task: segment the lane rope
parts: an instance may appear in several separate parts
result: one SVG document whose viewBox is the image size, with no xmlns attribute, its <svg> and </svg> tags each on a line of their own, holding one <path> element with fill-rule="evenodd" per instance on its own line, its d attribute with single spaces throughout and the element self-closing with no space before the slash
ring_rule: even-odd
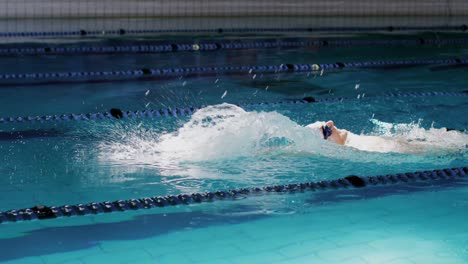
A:
<svg viewBox="0 0 468 264">
<path fill-rule="evenodd" d="M 0 223 L 28 221 L 29 220 L 40 220 L 74 216 L 94 215 L 105 213 L 130 211 L 173 206 L 194 204 L 225 200 L 234 200 L 251 196 L 265 195 L 271 193 L 293 193 L 309 191 L 328 191 L 340 189 L 362 188 L 375 186 L 397 184 L 409 184 L 419 182 L 429 182 L 454 180 L 467 177 L 468 171 L 468 167 L 440 169 L 428 171 L 422 171 L 371 176 L 366 177 L 353 175 L 333 180 L 325 180 L 321 181 L 259 187 L 244 188 L 221 191 L 187 194 L 160 196 L 124 200 L 99 202 L 93 202 L 85 204 L 81 203 L 76 205 L 50 206 L 39 205 L 29 208 L 0 212 Z"/>
<path fill-rule="evenodd" d="M 113 108 L 105 112 L 73 114 L 50 115 L 19 117 L 0 117 L 0 124 L 27 123 L 63 122 L 70 121 L 91 121 L 125 119 L 152 118 L 177 117 L 183 117 L 192 115 L 196 111 L 207 106 L 202 106 L 195 107 L 183 107 L 155 109 L 149 109 L 133 111 L 123 111 L 117 108 Z M 276 102 L 267 102 L 240 104 L 234 104 L 240 107 L 245 108 L 259 106 L 289 105 L 298 104 L 325 103 L 338 102 L 346 100 L 357 100 L 356 97 L 338 97 L 324 98 L 306 97 L 302 99 L 283 100 Z M 468 96 L 468 91 L 460 92 L 444 92 L 434 91 L 432 92 L 405 92 L 387 93 L 379 95 L 370 95 L 360 98 L 381 98 L 404 97 L 412 97 L 449 96 L 464 97 Z"/>
<path fill-rule="evenodd" d="M 139 53 L 156 53 L 190 51 L 195 52 L 222 50 L 255 49 L 282 48 L 317 47 L 337 47 L 360 46 L 387 46 L 410 45 L 463 45 L 468 44 L 468 38 L 439 39 L 421 38 L 415 39 L 396 39 L 382 40 L 376 39 L 372 40 L 346 39 L 322 39 L 318 40 L 300 39 L 258 39 L 238 41 L 203 41 L 199 43 L 150 43 L 127 45 L 103 45 L 57 46 L 35 47 L 16 47 L 0 48 L 0 56 L 27 55 L 66 55 L 70 54 L 74 55 L 101 54 L 116 54 Z"/>
<path fill-rule="evenodd" d="M 468 66 L 468 59 L 453 58 L 451 59 L 426 59 L 404 60 L 386 60 L 370 61 L 348 62 L 342 62 L 315 64 L 290 64 L 268 65 L 244 66 L 227 66 L 193 67 L 159 68 L 154 69 L 150 68 L 145 68 L 133 70 L 99 71 L 65 72 L 33 73 L 24 73 L 0 74 L 0 82 L 22 80 L 26 81 L 47 80 L 72 80 L 76 81 L 105 80 L 111 78 L 147 78 L 185 76 L 194 76 L 206 74 L 235 74 L 290 73 L 319 72 L 323 70 L 329 71 L 358 68 L 381 68 L 398 66 L 402 67 L 428 65 L 461 66 L 465 67 Z M 27 82 L 23 84 L 32 84 Z"/>
</svg>

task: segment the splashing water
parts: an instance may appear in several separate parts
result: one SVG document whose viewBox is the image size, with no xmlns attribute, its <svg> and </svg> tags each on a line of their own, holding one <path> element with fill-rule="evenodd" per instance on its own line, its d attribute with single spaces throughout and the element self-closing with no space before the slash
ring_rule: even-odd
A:
<svg viewBox="0 0 468 264">
<path fill-rule="evenodd" d="M 175 133 L 161 135 L 158 147 L 159 153 L 171 153 L 173 158 L 183 160 L 200 161 L 216 159 L 224 159 L 242 156 L 256 156 L 280 149 L 289 152 L 299 152 L 304 151 L 315 153 L 314 146 L 320 145 L 320 139 L 313 136 L 310 130 L 299 125 L 288 118 L 275 112 L 247 112 L 237 106 L 225 104 L 215 106 L 211 106 L 196 112 L 188 123 L 187 123 Z"/>
<path fill-rule="evenodd" d="M 221 105 L 211 106 L 197 111 L 178 131 L 158 134 L 150 131 L 138 132 L 122 132 L 126 135 L 123 139 L 103 143 L 99 146 L 101 160 L 113 161 L 130 164 L 142 164 L 168 168 L 177 166 L 182 163 L 203 162 L 217 160 L 231 160 L 241 157 L 290 156 L 301 155 L 330 157 L 350 161 L 386 163 L 398 163 L 407 162 L 408 156 L 411 155 L 411 162 L 427 162 L 427 157 L 431 155 L 465 150 L 468 142 L 468 135 L 460 132 L 433 128 L 427 130 L 420 127 L 419 123 L 403 124 L 394 124 L 381 122 L 375 119 L 371 120 L 375 126 L 374 132 L 370 135 L 357 135 L 349 132 L 349 147 L 337 145 L 324 140 L 319 133 L 313 129 L 298 124 L 288 118 L 276 112 L 247 112 L 241 108 L 226 103 Z M 400 155 L 390 155 L 382 156 L 387 152 L 393 152 Z"/>
<path fill-rule="evenodd" d="M 431 128 L 427 130 L 420 127 L 421 121 L 411 123 L 407 124 L 403 123 L 396 124 L 383 122 L 375 119 L 369 120 L 375 125 L 373 135 L 368 136 L 364 135 L 359 136 L 352 134 L 349 145 L 365 151 L 386 152 L 413 153 L 437 153 L 464 149 L 468 143 L 468 135 L 458 131 L 449 131 L 445 128 Z"/>
</svg>

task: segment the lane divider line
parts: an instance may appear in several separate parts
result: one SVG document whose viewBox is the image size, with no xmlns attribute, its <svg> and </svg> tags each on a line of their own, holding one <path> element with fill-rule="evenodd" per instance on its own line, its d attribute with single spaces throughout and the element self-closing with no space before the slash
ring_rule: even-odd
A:
<svg viewBox="0 0 468 264">
<path fill-rule="evenodd" d="M 0 212 L 0 223 L 28 221 L 31 220 L 43 220 L 64 217 L 92 215 L 114 212 L 120 212 L 173 206 L 194 204 L 210 202 L 222 200 L 234 200 L 251 196 L 265 195 L 271 193 L 293 193 L 309 191 L 330 191 L 338 189 L 363 188 L 367 188 L 373 186 L 397 184 L 409 184 L 417 182 L 430 182 L 454 180 L 467 177 L 468 171 L 468 167 L 439 169 L 428 171 L 422 171 L 372 176 L 366 177 L 354 175 L 350 175 L 346 177 L 333 180 L 326 180 L 315 182 L 307 182 L 291 184 L 234 189 L 230 190 L 199 193 L 146 197 L 145 198 L 100 202 L 82 203 L 74 205 L 52 206 L 37 205 L 33 207 L 23 209 Z"/>
<path fill-rule="evenodd" d="M 147 118 L 182 117 L 189 116 L 198 110 L 207 106 L 200 106 L 196 107 L 188 107 L 166 108 L 157 110 L 153 109 L 149 109 L 133 111 L 123 111 L 117 108 L 113 108 L 105 112 L 72 114 L 50 115 L 19 117 L 0 117 L 0 124 L 27 123 L 63 122 L 70 121 L 93 121 L 106 120 Z M 276 102 L 267 102 L 240 104 L 235 105 L 244 108 L 260 106 L 267 106 L 299 104 L 324 103 L 338 102 L 346 100 L 358 100 L 354 97 L 338 97 L 324 98 L 306 97 L 302 99 L 285 100 Z M 369 98 L 381 98 L 404 97 L 420 97 L 449 96 L 464 97 L 468 96 L 468 91 L 460 92 L 444 92 L 435 91 L 431 92 L 409 92 L 387 93 L 379 95 L 369 95 L 360 99 Z"/>
</svg>

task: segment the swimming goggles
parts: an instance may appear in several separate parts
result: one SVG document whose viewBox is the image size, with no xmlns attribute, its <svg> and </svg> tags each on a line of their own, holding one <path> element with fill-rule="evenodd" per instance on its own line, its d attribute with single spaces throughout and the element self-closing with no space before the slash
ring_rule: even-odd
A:
<svg viewBox="0 0 468 264">
<path fill-rule="evenodd" d="M 326 125 L 324 126 L 322 126 L 322 132 L 325 140 L 330 136 L 332 135 L 332 129 Z"/>
</svg>

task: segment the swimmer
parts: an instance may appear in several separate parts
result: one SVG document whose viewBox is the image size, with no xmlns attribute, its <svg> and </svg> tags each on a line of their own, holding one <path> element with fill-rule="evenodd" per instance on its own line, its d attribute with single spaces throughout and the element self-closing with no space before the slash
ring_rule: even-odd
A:
<svg viewBox="0 0 468 264">
<path fill-rule="evenodd" d="M 411 149 L 417 147 L 408 145 L 408 143 L 400 139 L 386 138 L 385 137 L 361 135 L 356 135 L 344 129 L 338 129 L 332 120 L 326 121 L 328 122 L 319 121 L 308 125 L 307 127 L 312 129 L 321 137 L 326 140 L 337 144 L 355 148 L 366 151 L 379 152 L 419 152 L 422 150 Z"/>
<path fill-rule="evenodd" d="M 424 139 L 420 140 L 416 139 L 409 139 L 404 136 L 391 137 L 364 135 L 356 135 L 344 129 L 338 129 L 332 120 L 326 122 L 320 121 L 307 125 L 307 127 L 313 130 L 315 134 L 326 140 L 337 144 L 355 148 L 365 151 L 378 152 L 422 153 L 435 148 L 443 149 L 452 148 L 459 148 L 458 143 L 453 146 L 448 145 L 446 141 Z M 455 136 L 464 137 L 463 134 L 456 134 L 457 132 L 452 129 L 445 129 L 445 128 L 438 131 L 441 137 L 436 137 L 436 139 L 440 138 L 447 133 L 452 133 L 452 137 Z"/>
</svg>

